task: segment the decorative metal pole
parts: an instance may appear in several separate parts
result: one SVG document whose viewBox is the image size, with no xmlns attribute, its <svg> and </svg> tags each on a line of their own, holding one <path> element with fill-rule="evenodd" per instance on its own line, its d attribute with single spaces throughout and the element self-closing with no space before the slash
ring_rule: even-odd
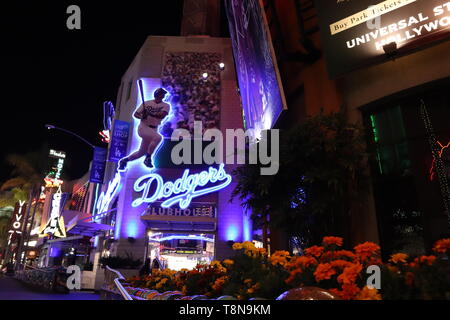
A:
<svg viewBox="0 0 450 320">
<path fill-rule="evenodd" d="M 435 168 L 439 183 L 442 197 L 443 197 L 444 206 L 448 219 L 448 226 L 450 226 L 450 188 L 448 182 L 447 175 L 444 163 L 439 155 L 441 148 L 436 137 L 433 126 L 426 107 L 425 102 L 421 99 L 420 113 L 425 125 L 426 130 L 428 135 L 428 139 L 435 162 Z"/>
</svg>

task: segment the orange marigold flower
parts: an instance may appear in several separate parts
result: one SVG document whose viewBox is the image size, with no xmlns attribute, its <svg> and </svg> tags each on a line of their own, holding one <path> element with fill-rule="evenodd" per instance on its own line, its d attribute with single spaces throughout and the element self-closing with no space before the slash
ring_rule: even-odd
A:
<svg viewBox="0 0 450 320">
<path fill-rule="evenodd" d="M 399 253 L 391 255 L 391 259 L 389 261 L 395 264 L 400 263 L 398 262 L 407 263 L 408 255 L 403 253 Z"/>
<path fill-rule="evenodd" d="M 410 262 L 409 265 L 411 268 L 415 268 L 419 263 L 419 258 L 415 258 L 414 261 Z"/>
<path fill-rule="evenodd" d="M 312 257 L 302 256 L 296 256 L 298 257 L 293 257 L 289 263 L 285 265 L 287 269 L 307 268 L 313 265 L 315 265 L 319 262 L 314 258 Z"/>
<path fill-rule="evenodd" d="M 276 251 L 271 255 L 274 256 L 289 256 L 290 253 L 288 251 L 284 251 L 280 250 L 282 251 Z"/>
<path fill-rule="evenodd" d="M 314 276 L 317 282 L 321 282 L 319 281 L 330 279 L 334 274 L 335 276 L 336 272 L 329 263 L 325 263 L 323 264 L 319 264 L 317 267 L 315 273 L 314 271 Z"/>
<path fill-rule="evenodd" d="M 424 256 L 420 257 L 419 262 L 420 260 L 420 263 L 429 265 L 429 266 L 433 265 L 434 261 L 436 260 L 436 256 L 430 255 L 432 256 Z"/>
<path fill-rule="evenodd" d="M 356 256 L 353 252 L 346 250 L 339 250 L 335 252 L 334 257 L 338 257 L 341 258 L 345 257 L 353 260 L 357 257 Z"/>
<path fill-rule="evenodd" d="M 298 268 L 296 269 L 292 271 L 291 270 L 290 276 L 284 281 L 287 283 L 289 283 L 295 280 L 296 275 L 302 273 L 302 270 L 299 268 Z"/>
<path fill-rule="evenodd" d="M 319 246 L 313 246 L 304 250 L 305 254 L 305 255 L 317 257 L 320 257 L 324 251 L 324 248 Z"/>
<path fill-rule="evenodd" d="M 266 255 L 267 255 L 267 250 L 264 248 L 257 248 L 256 250 L 259 254 L 263 256 Z"/>
<path fill-rule="evenodd" d="M 343 245 L 343 238 L 339 237 L 324 237 L 323 240 L 323 244 L 326 245 L 334 245 L 339 246 L 339 247 Z"/>
<path fill-rule="evenodd" d="M 342 298 L 346 300 L 354 299 L 358 294 L 361 290 L 356 284 L 344 284 L 342 287 L 342 294 L 343 292 Z"/>
<path fill-rule="evenodd" d="M 438 253 L 446 253 L 450 248 L 450 238 L 446 238 L 448 239 L 443 239 L 436 242 L 433 248 L 433 252 L 434 251 Z"/>
<path fill-rule="evenodd" d="M 362 270 L 362 265 L 358 263 L 359 264 L 353 264 L 345 268 L 342 274 L 338 276 L 338 282 L 344 284 L 350 284 L 355 283 Z"/>
<path fill-rule="evenodd" d="M 352 265 L 352 263 L 348 261 L 340 259 L 332 261 L 329 263 L 335 268 L 339 269 L 343 269 L 351 265 Z"/>
<path fill-rule="evenodd" d="M 378 245 L 372 242 L 365 242 L 365 243 L 358 245 L 354 247 L 355 253 L 361 258 L 362 262 L 371 257 L 379 254 L 380 248 Z"/>
<path fill-rule="evenodd" d="M 360 292 L 361 290 L 357 285 L 353 284 L 345 284 L 342 286 L 342 290 L 332 289 L 328 290 L 339 297 L 344 300 L 351 300 L 356 298 Z"/>
<path fill-rule="evenodd" d="M 382 300 L 381 296 L 378 292 L 378 290 L 374 288 L 370 288 L 367 286 L 365 286 L 359 293 L 356 298 L 358 300 Z"/>
</svg>

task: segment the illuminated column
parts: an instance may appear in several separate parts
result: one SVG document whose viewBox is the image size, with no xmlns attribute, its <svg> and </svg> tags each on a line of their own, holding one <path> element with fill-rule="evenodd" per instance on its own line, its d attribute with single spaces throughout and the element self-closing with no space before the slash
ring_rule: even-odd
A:
<svg viewBox="0 0 450 320">
<path fill-rule="evenodd" d="M 218 217 L 218 230 L 217 234 L 218 238 L 216 242 L 216 258 L 220 259 L 231 256 L 233 252 L 230 246 L 232 240 L 234 242 L 250 241 L 252 237 L 251 230 L 251 224 L 249 220 L 244 214 L 244 210 L 238 198 L 230 203 L 231 195 L 237 183 L 232 182 L 227 188 L 219 192 Z M 232 80 L 233 74 L 228 74 L 230 75 L 222 79 L 221 122 L 222 133 L 225 137 L 225 129 L 243 128 L 241 113 L 242 115 L 242 110 L 240 106 L 240 100 L 236 90 L 236 82 Z M 236 167 L 236 165 L 226 165 L 227 172 L 231 173 Z"/>
</svg>

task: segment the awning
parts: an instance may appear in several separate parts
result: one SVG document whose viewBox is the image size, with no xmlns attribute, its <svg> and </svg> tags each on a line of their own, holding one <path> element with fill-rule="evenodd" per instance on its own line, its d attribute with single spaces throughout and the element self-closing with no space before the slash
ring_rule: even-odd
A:
<svg viewBox="0 0 450 320">
<path fill-rule="evenodd" d="M 76 235 L 80 235 L 92 237 L 95 236 L 100 235 L 108 231 L 113 230 L 113 227 L 112 227 L 108 225 L 90 222 L 86 222 L 78 221 L 74 227 L 67 231 L 68 233 Z"/>
</svg>

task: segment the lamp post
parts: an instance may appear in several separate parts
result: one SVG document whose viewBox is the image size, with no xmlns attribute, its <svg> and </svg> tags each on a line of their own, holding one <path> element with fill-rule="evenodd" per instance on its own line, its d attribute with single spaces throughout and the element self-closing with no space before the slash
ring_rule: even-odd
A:
<svg viewBox="0 0 450 320">
<path fill-rule="evenodd" d="M 76 137 L 81 140 L 85 143 L 89 145 L 90 147 L 94 149 L 95 147 L 95 146 L 85 139 L 77 134 L 69 130 L 52 125 L 48 124 L 46 124 L 45 127 L 49 130 L 57 130 L 62 131 Z"/>
</svg>

